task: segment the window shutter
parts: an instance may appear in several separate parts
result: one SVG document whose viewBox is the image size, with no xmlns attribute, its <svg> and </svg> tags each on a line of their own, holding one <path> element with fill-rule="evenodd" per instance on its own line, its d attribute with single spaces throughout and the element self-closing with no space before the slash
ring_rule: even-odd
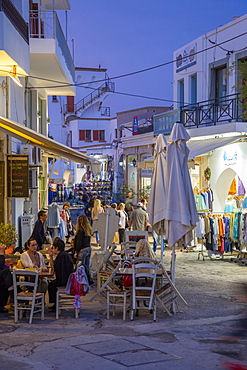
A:
<svg viewBox="0 0 247 370">
<path fill-rule="evenodd" d="M 93 141 L 98 141 L 99 139 L 99 134 L 98 130 L 93 130 Z"/>
<path fill-rule="evenodd" d="M 79 140 L 84 141 L 85 141 L 85 130 L 79 130 Z"/>
<path fill-rule="evenodd" d="M 74 96 L 67 96 L 67 113 L 74 113 Z"/>
</svg>

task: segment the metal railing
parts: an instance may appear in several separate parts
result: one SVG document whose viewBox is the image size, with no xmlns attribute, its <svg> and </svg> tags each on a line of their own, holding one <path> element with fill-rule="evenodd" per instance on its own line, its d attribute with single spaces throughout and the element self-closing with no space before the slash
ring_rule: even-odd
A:
<svg viewBox="0 0 247 370">
<path fill-rule="evenodd" d="M 28 45 L 29 43 L 28 30 L 28 22 L 27 24 L 22 16 L 10 0 L 0 0 L 0 11 L 2 11 L 10 21 L 25 41 Z"/>
<path fill-rule="evenodd" d="M 115 85 L 114 83 L 110 81 L 110 80 L 106 73 L 105 80 L 105 82 L 100 86 L 96 89 L 95 89 L 89 94 L 82 99 L 77 103 L 75 105 L 75 113 L 76 113 L 81 110 L 85 109 L 92 104 L 103 95 L 108 92 L 109 92 L 113 93 L 115 90 Z"/>
<path fill-rule="evenodd" d="M 75 71 L 73 59 L 72 57 L 66 40 L 61 26 L 56 11 L 42 11 L 30 10 L 30 38 L 49 39 L 56 39 L 64 57 L 67 66 L 74 80 L 75 75 Z"/>
<path fill-rule="evenodd" d="M 236 93 L 236 94 L 229 95 L 224 97 L 213 99 L 201 102 L 180 107 L 180 120 L 186 128 L 196 128 L 200 126 L 215 125 L 222 122 L 242 121 L 243 119 L 242 115 L 243 111 L 242 105 L 243 101 L 240 98 L 240 94 Z"/>
</svg>

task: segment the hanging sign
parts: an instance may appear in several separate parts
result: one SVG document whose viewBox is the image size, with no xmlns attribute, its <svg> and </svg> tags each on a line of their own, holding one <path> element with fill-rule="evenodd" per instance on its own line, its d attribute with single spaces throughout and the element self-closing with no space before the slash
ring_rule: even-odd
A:
<svg viewBox="0 0 247 370">
<path fill-rule="evenodd" d="M 7 190 L 7 197 L 12 198 L 29 198 L 29 170 L 28 155 L 7 155 L 7 177 L 8 181 Z"/>
</svg>

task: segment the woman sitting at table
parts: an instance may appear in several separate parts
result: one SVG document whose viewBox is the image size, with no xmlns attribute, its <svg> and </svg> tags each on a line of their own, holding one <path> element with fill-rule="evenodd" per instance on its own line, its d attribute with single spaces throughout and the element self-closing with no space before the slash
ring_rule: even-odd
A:
<svg viewBox="0 0 247 370">
<path fill-rule="evenodd" d="M 155 257 L 153 251 L 151 249 L 150 245 L 147 240 L 143 239 L 141 239 L 137 242 L 135 252 L 135 257 L 145 257 L 153 259 L 155 259 Z"/>
<path fill-rule="evenodd" d="M 22 254 L 21 255 L 20 259 L 21 263 L 24 268 L 35 268 L 39 269 L 47 267 L 45 265 L 45 264 L 43 255 L 39 252 L 37 250 L 37 245 L 38 247 L 37 241 L 33 238 L 29 238 L 27 242 L 25 243 L 26 251 Z M 38 287 L 37 292 L 46 293 L 48 285 L 47 280 L 46 278 L 40 278 Z"/>
</svg>

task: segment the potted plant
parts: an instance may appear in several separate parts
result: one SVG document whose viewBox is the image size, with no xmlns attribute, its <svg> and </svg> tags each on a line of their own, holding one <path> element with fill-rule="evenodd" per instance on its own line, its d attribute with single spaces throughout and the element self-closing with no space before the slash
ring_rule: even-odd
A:
<svg viewBox="0 0 247 370">
<path fill-rule="evenodd" d="M 7 223 L 8 224 L 0 223 L 0 243 L 6 245 L 6 251 L 5 251 L 8 255 L 7 250 L 12 246 L 14 246 L 18 238 L 18 234 L 13 224 Z"/>
</svg>

